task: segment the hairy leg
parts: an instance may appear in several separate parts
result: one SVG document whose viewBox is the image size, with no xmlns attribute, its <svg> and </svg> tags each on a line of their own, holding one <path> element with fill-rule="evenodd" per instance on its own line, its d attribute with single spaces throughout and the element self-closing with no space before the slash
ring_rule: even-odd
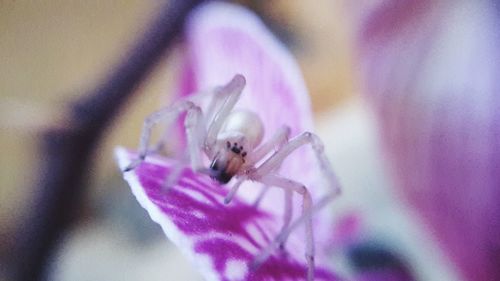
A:
<svg viewBox="0 0 500 281">
<path fill-rule="evenodd" d="M 266 142 L 253 151 L 249 154 L 246 160 L 245 166 L 249 167 L 253 167 L 255 163 L 259 161 L 264 157 L 275 149 L 279 149 L 285 144 L 287 143 L 290 132 L 290 128 L 287 126 L 283 126 L 279 128 L 271 138 L 271 139 Z M 236 184 L 232 188 L 224 200 L 225 204 L 230 203 L 232 199 L 238 190 L 240 185 L 243 181 L 249 179 L 244 176 L 240 175 Z M 254 203 L 254 206 L 257 207 L 267 191 L 269 189 L 264 185 L 258 197 Z"/>
<path fill-rule="evenodd" d="M 285 145 L 288 141 L 290 133 L 290 128 L 287 126 L 282 126 L 276 131 L 270 139 L 258 147 L 248 155 L 245 165 L 250 167 L 253 166 L 263 159 L 264 157 L 274 150 L 278 150 Z"/>
<path fill-rule="evenodd" d="M 303 223 L 306 227 L 307 246 L 306 244 L 306 258 L 309 266 L 308 275 L 308 280 L 313 280 L 314 272 L 314 248 L 312 226 L 312 218 L 313 214 L 324 207 L 340 193 L 340 188 L 337 180 L 330 163 L 327 158 L 324 152 L 324 147 L 321 141 L 316 135 L 309 132 L 305 132 L 294 138 L 282 146 L 279 150 L 266 160 L 249 175 L 250 179 L 257 180 L 265 184 L 285 188 L 291 188 L 298 189 L 300 184 L 287 179 L 281 178 L 273 174 L 276 169 L 280 167 L 282 163 L 290 154 L 303 145 L 310 144 L 314 152 L 319 164 L 321 172 L 326 179 L 331 189 L 326 195 L 319 199 L 313 207 L 309 193 L 307 192 L 309 198 L 303 196 L 304 207 L 301 216 L 297 219 L 289 226 L 284 228 L 269 247 L 264 250 L 256 259 L 256 264 L 260 263 L 266 260 L 275 249 L 283 246 L 291 232 Z"/>
<path fill-rule="evenodd" d="M 280 229 L 280 233 L 283 233 L 289 226 L 292 219 L 293 213 L 293 191 L 291 190 L 284 190 L 285 194 L 285 208 L 284 212 L 283 225 L 281 231 Z M 284 250 L 284 245 L 285 240 L 280 245 L 280 249 Z"/>
<path fill-rule="evenodd" d="M 253 205 L 257 209 L 260 204 L 260 203 L 269 189 L 269 186 L 263 184 L 259 193 L 253 204 Z"/>
<path fill-rule="evenodd" d="M 297 193 L 302 196 L 302 214 L 299 219 L 304 223 L 306 232 L 306 248 L 305 255 L 308 266 L 307 280 L 310 281 L 314 280 L 314 271 L 315 267 L 314 262 L 315 251 L 314 242 L 314 236 L 312 224 L 312 214 L 311 209 L 313 205 L 310 193 L 306 187 L 302 184 L 292 180 L 273 174 L 268 174 L 258 180 L 267 185 L 282 188 L 285 192 L 285 214 L 284 224 L 280 232 L 272 243 L 262 250 L 260 254 L 255 257 L 254 264 L 257 266 L 266 260 L 278 247 L 282 248 L 290 232 L 290 223 L 292 216 L 292 196 L 293 192 Z"/>
<path fill-rule="evenodd" d="M 213 154 L 212 150 L 215 145 L 217 141 L 217 136 L 221 129 L 224 122 L 232 110 L 239 99 L 242 91 L 246 83 L 245 78 L 241 75 L 235 75 L 229 83 L 219 89 L 221 96 L 225 97 L 225 100 L 215 114 L 208 127 L 207 133 L 204 144 L 204 149 L 207 154 L 212 158 Z"/>
<path fill-rule="evenodd" d="M 224 199 L 224 203 L 227 204 L 228 204 L 231 202 L 235 195 L 241 185 L 246 179 L 245 177 L 239 177 L 236 183 L 234 184 L 229 192 Z"/>
<path fill-rule="evenodd" d="M 141 163 L 149 153 L 162 149 L 168 138 L 168 134 L 163 134 L 158 143 L 154 148 L 150 149 L 149 144 L 153 127 L 160 122 L 171 124 L 183 113 L 191 111 L 199 111 L 199 108 L 190 99 L 196 100 L 207 94 L 201 93 L 192 97 L 175 103 L 148 116 L 144 122 L 142 133 L 138 150 L 138 158 L 127 166 L 124 170 L 125 172 L 133 169 Z M 192 125 L 192 130 L 197 131 L 197 137 L 204 140 L 199 143 L 203 142 L 204 148 L 208 145 L 211 147 L 215 144 L 216 137 L 225 119 L 239 98 L 242 90 L 245 84 L 245 79 L 240 75 L 236 75 L 226 86 L 216 89 L 216 94 L 213 96 L 209 106 L 209 117 L 216 108 L 218 104 L 222 103 L 218 112 L 214 117 L 214 119 L 210 124 L 210 128 L 205 134 L 205 125 L 201 125 L 194 129 L 195 125 Z M 190 114 L 193 115 L 192 119 L 197 119 L 198 124 L 202 123 L 203 119 L 198 117 L 197 114 Z M 207 135 L 211 137 L 209 143 L 206 140 Z M 203 127 L 203 133 L 201 133 L 199 127 Z M 221 99 L 225 99 L 225 101 L 221 103 Z"/>
<path fill-rule="evenodd" d="M 318 136 L 309 132 L 305 132 L 293 138 L 259 166 L 255 170 L 250 177 L 260 178 L 275 171 L 287 157 L 297 149 L 303 145 L 310 144 L 316 156 L 321 171 L 331 189 L 329 193 L 336 195 L 340 194 L 340 187 L 337 180 L 330 163 L 327 158 L 324 152 L 324 146 Z"/>
<path fill-rule="evenodd" d="M 187 113 L 184 124 L 185 129 L 187 138 L 187 146 L 190 166 L 193 171 L 199 171 L 203 169 L 203 165 L 201 151 L 201 144 L 203 140 L 205 132 L 205 124 L 203 118 L 203 114 L 201 110 L 198 106 L 194 106 L 188 110 Z M 170 173 L 166 179 L 163 184 L 163 188 L 167 190 L 175 184 L 177 183 L 185 166 L 181 164 L 180 165 L 173 167 Z"/>
<path fill-rule="evenodd" d="M 184 124 L 186 132 L 187 140 L 187 147 L 190 159 L 190 162 L 192 170 L 197 171 L 203 168 L 202 156 L 201 152 L 202 146 L 205 136 L 205 124 L 203 118 L 203 114 L 201 108 L 197 106 L 195 106 L 189 110 L 188 110 Z"/>
<path fill-rule="evenodd" d="M 198 120 L 202 119 L 200 108 L 190 101 L 183 100 L 178 102 L 177 102 L 170 106 L 156 112 L 147 117 L 144 123 L 138 150 L 138 158 L 130 163 L 124 170 L 124 172 L 130 171 L 139 165 L 146 157 L 150 151 L 149 146 L 152 131 L 155 125 L 163 122 L 164 123 L 171 124 L 177 120 L 182 113 L 187 112 L 188 116 L 192 116 L 191 118 L 187 118 L 186 121 L 190 120 L 190 124 L 185 124 L 186 132 L 188 135 L 188 142 L 198 138 L 193 134 L 197 134 L 200 129 L 200 127 L 195 126 L 195 119 Z M 195 156 L 191 155 L 192 162 L 202 158 L 199 155 L 200 151 L 199 150 Z M 188 146 L 194 147 L 197 144 L 188 144 Z"/>
<path fill-rule="evenodd" d="M 220 95 L 217 94 L 217 88 L 212 88 L 212 89 L 201 91 L 196 92 L 184 98 L 185 101 L 188 101 L 198 105 L 202 103 L 204 99 L 212 98 L 211 105 L 216 100 L 221 99 Z M 157 143 L 151 147 L 148 151 L 148 155 L 151 154 L 161 153 L 164 150 L 167 143 L 171 143 L 174 141 L 170 138 L 172 137 L 172 133 L 167 128 L 162 134 Z M 207 110 L 204 115 L 205 120 L 210 120 L 210 114 Z M 181 146 L 176 143 L 177 146 L 174 149 Z"/>
</svg>

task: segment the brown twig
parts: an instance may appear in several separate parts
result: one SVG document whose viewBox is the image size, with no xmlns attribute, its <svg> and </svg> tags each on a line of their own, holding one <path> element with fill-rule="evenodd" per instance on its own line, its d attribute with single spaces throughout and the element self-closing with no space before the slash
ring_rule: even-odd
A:
<svg viewBox="0 0 500 281">
<path fill-rule="evenodd" d="M 167 3 L 150 27 L 131 49 L 125 60 L 112 69 L 109 77 L 88 94 L 71 105 L 68 125 L 57 129 L 51 129 L 43 133 L 40 177 L 34 189 L 36 193 L 28 215 L 18 234 L 12 270 L 13 280 L 27 281 L 44 279 L 44 269 L 60 235 L 73 223 L 87 189 L 83 181 L 88 175 L 94 151 L 106 129 L 137 87 L 149 73 L 162 54 L 166 52 L 181 32 L 185 18 L 192 8 L 202 1 L 198 0 L 172 0 Z"/>
</svg>

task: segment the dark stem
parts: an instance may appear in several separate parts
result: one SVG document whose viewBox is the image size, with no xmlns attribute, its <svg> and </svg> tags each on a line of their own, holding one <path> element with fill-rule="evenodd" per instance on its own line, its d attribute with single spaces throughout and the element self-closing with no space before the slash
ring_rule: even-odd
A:
<svg viewBox="0 0 500 281">
<path fill-rule="evenodd" d="M 174 42 L 176 37 L 182 32 L 184 21 L 189 11 L 202 1 L 198 0 L 173 0 L 166 3 L 149 28 L 131 49 L 125 59 L 115 67 L 103 82 L 81 99 L 71 104 L 67 125 L 61 128 L 49 130 L 43 133 L 40 177 L 34 189 L 34 201 L 24 222 L 17 235 L 12 270 L 13 280 L 28 281 L 45 279 L 44 270 L 59 238 L 75 219 L 87 190 L 84 179 L 88 177 L 94 152 L 103 134 L 119 111 L 152 69 L 160 58 Z"/>
</svg>

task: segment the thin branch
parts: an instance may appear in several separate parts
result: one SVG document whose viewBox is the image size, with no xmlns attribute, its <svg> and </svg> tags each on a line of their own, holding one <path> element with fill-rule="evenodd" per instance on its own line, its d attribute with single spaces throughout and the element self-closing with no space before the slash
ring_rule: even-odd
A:
<svg viewBox="0 0 500 281">
<path fill-rule="evenodd" d="M 42 144 L 41 170 L 39 179 L 36 183 L 34 201 L 27 217 L 18 234 L 12 270 L 13 280 L 24 281 L 41 280 L 45 278 L 44 270 L 59 238 L 75 219 L 87 190 L 84 180 L 89 174 L 95 148 L 99 145 L 102 135 L 124 104 L 132 95 L 137 87 L 147 76 L 161 56 L 167 51 L 182 30 L 184 21 L 189 11 L 202 1 L 197 0 L 170 1 L 166 4 L 150 27 L 131 49 L 126 59 L 114 68 L 107 79 L 81 99 L 72 104 L 67 127 L 51 129 L 43 133 Z"/>
</svg>

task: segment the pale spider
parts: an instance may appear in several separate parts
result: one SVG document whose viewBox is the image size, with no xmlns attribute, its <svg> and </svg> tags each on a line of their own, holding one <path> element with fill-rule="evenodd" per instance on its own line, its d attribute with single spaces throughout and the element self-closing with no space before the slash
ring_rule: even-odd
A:
<svg viewBox="0 0 500 281">
<path fill-rule="evenodd" d="M 314 260 L 315 252 L 312 221 L 312 214 L 322 208 L 338 194 L 340 190 L 330 164 L 325 155 L 322 141 L 314 134 L 306 131 L 289 140 L 290 129 L 286 126 L 281 127 L 268 141 L 262 143 L 264 132 L 263 122 L 255 112 L 233 109 L 239 99 L 246 82 L 242 75 L 235 75 L 229 83 L 211 92 L 212 98 L 204 112 L 202 108 L 189 99 L 183 100 L 150 115 L 145 121 L 138 151 L 138 158 L 125 168 L 124 172 L 130 171 L 140 164 L 150 152 L 149 143 L 153 126 L 160 122 L 172 123 L 184 113 L 186 113 L 184 127 L 187 137 L 187 145 L 191 168 L 195 171 L 204 173 L 222 184 L 227 184 L 234 176 L 237 180 L 223 201 L 229 204 L 243 181 L 249 180 L 262 183 L 264 187 L 254 205 L 259 203 L 267 189 L 272 186 L 282 188 L 285 193 L 284 223 L 278 235 L 271 244 L 255 257 L 253 266 L 258 266 L 268 258 L 278 247 L 283 248 L 290 233 L 299 225 L 304 224 L 306 229 L 306 250 L 305 255 L 308 266 L 307 280 L 314 280 Z M 285 158 L 298 148 L 309 143 L 316 155 L 321 170 L 332 191 L 313 205 L 309 190 L 303 184 L 281 176 L 277 172 Z M 303 197 L 303 213 L 292 223 L 292 195 L 294 191 Z M 179 178 L 180 166 L 166 181 L 166 186 L 171 186 Z M 211 160 L 209 168 L 204 167 L 202 152 Z M 165 135 L 153 151 L 158 150 L 166 141 Z"/>
</svg>

